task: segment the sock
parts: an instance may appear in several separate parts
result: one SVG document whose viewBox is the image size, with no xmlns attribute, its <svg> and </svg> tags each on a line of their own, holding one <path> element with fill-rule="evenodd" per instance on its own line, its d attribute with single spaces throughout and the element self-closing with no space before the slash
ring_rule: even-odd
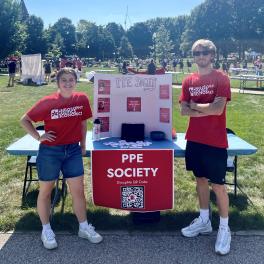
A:
<svg viewBox="0 0 264 264">
<path fill-rule="evenodd" d="M 209 219 L 209 209 L 200 209 L 200 216 L 202 220 L 203 223 L 207 223 Z"/>
<path fill-rule="evenodd" d="M 226 228 L 228 228 L 228 222 L 229 218 L 228 217 L 224 218 L 220 216 L 220 225 L 219 226 Z"/>
<path fill-rule="evenodd" d="M 86 229 L 84 228 L 88 227 L 88 223 L 86 219 L 84 222 L 80 222 L 79 225 L 80 229 Z"/>
<path fill-rule="evenodd" d="M 51 229 L 50 223 L 48 223 L 43 225 L 42 224 L 43 230 L 44 231 Z"/>
</svg>

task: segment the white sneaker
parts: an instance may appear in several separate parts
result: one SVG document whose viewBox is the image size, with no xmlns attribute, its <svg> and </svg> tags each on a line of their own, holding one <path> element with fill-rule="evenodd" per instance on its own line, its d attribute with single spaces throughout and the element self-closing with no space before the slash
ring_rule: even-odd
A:
<svg viewBox="0 0 264 264">
<path fill-rule="evenodd" d="M 53 229 L 48 229 L 44 231 L 42 231 L 41 238 L 41 239 L 45 248 L 48 249 L 52 249 L 57 248 L 57 243 L 55 239 L 55 235 L 53 231 L 51 230 Z"/>
<path fill-rule="evenodd" d="M 215 246 L 215 252 L 221 255 L 225 255 L 229 253 L 230 251 L 231 237 L 231 233 L 229 227 L 225 228 L 220 226 L 218 232 L 216 241 Z"/>
<path fill-rule="evenodd" d="M 186 237 L 194 237 L 199 235 L 200 234 L 208 234 L 212 232 L 212 229 L 211 222 L 209 219 L 205 224 L 202 220 L 200 216 L 192 221 L 190 225 L 182 229 L 181 230 L 182 235 Z"/>
<path fill-rule="evenodd" d="M 100 243 L 103 239 L 101 235 L 96 232 L 94 227 L 90 224 L 85 228 L 84 229 L 80 228 L 79 229 L 78 236 L 82 238 L 87 239 L 92 243 Z"/>
</svg>

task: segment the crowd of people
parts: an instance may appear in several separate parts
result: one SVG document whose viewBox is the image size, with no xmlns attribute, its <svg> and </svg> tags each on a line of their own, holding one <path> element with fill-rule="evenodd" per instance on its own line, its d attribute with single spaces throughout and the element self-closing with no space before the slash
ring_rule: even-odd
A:
<svg viewBox="0 0 264 264">
<path fill-rule="evenodd" d="M 73 68 L 77 75 L 77 81 L 79 81 L 82 71 L 83 66 L 98 66 L 103 65 L 101 61 L 93 61 L 91 65 L 83 59 L 81 59 L 77 56 L 70 56 L 57 59 L 46 58 L 43 62 L 44 77 L 45 83 L 54 82 L 56 79 L 56 75 L 61 68 L 68 67 Z M 237 57 L 226 59 L 224 58 L 220 60 L 214 59 L 213 66 L 214 69 L 220 69 L 227 74 L 230 75 L 230 68 L 234 69 L 238 68 L 247 69 L 250 62 L 256 75 L 261 76 L 263 73 L 263 65 L 261 57 L 259 56 L 250 60 L 244 59 L 240 61 Z M 147 71 L 154 72 L 154 64 L 157 69 L 157 62 L 153 59 L 140 59 L 136 58 L 132 60 L 126 60 L 122 62 L 120 58 L 113 61 L 110 60 L 106 63 L 109 67 L 117 65 L 120 73 L 124 74 L 128 73 L 128 67 L 135 69 L 136 72 L 146 69 Z M 191 73 L 193 70 L 192 66 L 194 60 L 189 58 L 185 59 L 176 57 L 172 59 L 164 59 L 158 63 L 165 72 L 169 71 L 187 73 Z M 15 82 L 15 76 L 17 72 L 21 75 L 22 66 L 20 57 L 10 56 L 5 60 L 0 62 L 0 68 L 2 69 L 6 68 L 9 74 L 8 87 L 13 87 Z M 148 68 L 152 66 L 152 70 Z"/>
</svg>

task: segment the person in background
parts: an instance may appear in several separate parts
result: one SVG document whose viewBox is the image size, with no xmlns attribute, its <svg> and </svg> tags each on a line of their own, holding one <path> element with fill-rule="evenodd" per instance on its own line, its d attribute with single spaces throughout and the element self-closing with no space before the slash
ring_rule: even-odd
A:
<svg viewBox="0 0 264 264">
<path fill-rule="evenodd" d="M 194 237 L 200 234 L 207 234 L 212 232 L 211 222 L 209 216 L 209 200 L 210 194 L 208 181 L 210 181 L 212 189 L 215 193 L 220 217 L 219 227 L 215 245 L 215 252 L 222 255 L 226 255 L 230 252 L 231 234 L 228 223 L 229 199 L 225 185 L 225 181 L 227 161 L 227 148 L 228 146 L 226 128 L 226 103 L 231 100 L 230 82 L 228 76 L 221 71 L 213 69 L 212 62 L 216 53 L 216 48 L 213 42 L 209 40 L 201 39 L 195 42 L 192 47 L 192 52 L 194 57 L 194 61 L 197 65 L 198 73 L 193 73 L 184 79 L 182 86 L 182 92 L 179 99 L 181 108 L 181 115 L 190 117 L 188 129 L 186 135 L 187 144 L 185 157 L 186 167 L 187 171 L 192 171 L 196 179 L 196 187 L 200 209 L 200 216 L 192 221 L 190 225 L 181 230 L 183 236 L 188 237 Z"/>
<path fill-rule="evenodd" d="M 189 62 L 188 58 L 186 63 L 187 65 L 188 73 L 192 72 L 191 71 L 192 64 L 190 60 Z"/>
<path fill-rule="evenodd" d="M 86 201 L 84 193 L 84 170 L 82 156 L 86 154 L 86 141 L 87 119 L 92 117 L 92 114 L 88 98 L 84 93 L 75 91 L 77 79 L 75 71 L 70 68 L 62 68 L 57 75 L 57 79 L 58 91 L 41 99 L 21 117 L 21 126 L 34 138 L 40 142 L 37 160 L 37 168 L 40 188 L 37 203 L 37 209 L 42 225 L 42 230 L 41 239 L 45 248 L 49 249 L 53 249 L 57 247 L 57 242 L 49 221 L 51 200 L 51 193 L 55 183 L 58 178 L 61 171 L 68 184 L 72 198 L 74 211 L 79 223 L 79 229 L 78 236 L 88 240 L 93 243 L 98 243 L 102 241 L 102 237 L 97 233 L 92 225 L 87 222 L 86 207 Z M 42 135 L 36 130 L 32 123 L 40 122 L 44 122 L 45 131 Z"/>
<path fill-rule="evenodd" d="M 49 83 L 50 79 L 51 71 L 52 73 L 51 64 L 49 60 L 47 60 L 43 66 L 44 68 L 45 78 L 45 82 Z"/>
<path fill-rule="evenodd" d="M 173 67 L 173 71 L 176 72 L 177 62 L 175 58 L 172 63 Z"/>
<path fill-rule="evenodd" d="M 162 68 L 165 70 L 163 71 L 167 71 L 167 61 L 164 59 L 162 62 Z"/>
<path fill-rule="evenodd" d="M 127 66 L 127 62 L 125 61 L 123 61 L 122 70 L 122 74 L 127 74 L 128 72 Z"/>
<path fill-rule="evenodd" d="M 153 59 L 152 58 L 149 64 L 148 65 L 148 69 L 147 67 L 148 74 L 153 75 L 157 74 L 156 73 L 156 66 Z"/>
<path fill-rule="evenodd" d="M 257 76 L 262 76 L 263 72 L 262 74 L 262 62 L 260 57 L 258 57 L 256 61 L 254 63 L 255 68 L 255 72 Z M 257 80 L 256 85 L 258 87 L 262 87 L 262 81 L 259 82 L 259 80 Z"/>
<path fill-rule="evenodd" d="M 10 87 L 14 87 L 14 82 L 16 71 L 16 60 L 13 58 L 12 57 L 8 63 L 8 70 L 9 78 L 8 85 L 6 86 Z"/>
<path fill-rule="evenodd" d="M 184 69 L 184 66 L 183 59 L 180 59 L 179 62 L 179 68 L 181 72 L 184 72 L 183 67 Z"/>
</svg>

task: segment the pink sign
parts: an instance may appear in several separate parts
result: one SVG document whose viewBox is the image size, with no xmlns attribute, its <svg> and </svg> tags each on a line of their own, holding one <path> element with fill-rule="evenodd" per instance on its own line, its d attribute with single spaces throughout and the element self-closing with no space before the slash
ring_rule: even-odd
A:
<svg viewBox="0 0 264 264">
<path fill-rule="evenodd" d="M 128 97 L 127 100 L 127 112 L 141 112 L 141 97 Z"/>
<path fill-rule="evenodd" d="M 110 95 L 110 80 L 98 80 L 98 94 L 105 94 Z"/>
<path fill-rule="evenodd" d="M 98 113 L 109 112 L 110 112 L 110 98 L 98 98 Z"/>
<path fill-rule="evenodd" d="M 109 117 L 98 117 L 101 123 L 100 133 L 101 132 L 109 132 Z"/>
<path fill-rule="evenodd" d="M 160 122 L 163 123 L 169 123 L 170 121 L 170 109 L 168 108 L 160 108 Z"/>
<path fill-rule="evenodd" d="M 169 99 L 169 85 L 160 85 L 159 89 L 160 87 L 159 93 L 160 91 L 160 99 Z"/>
</svg>

